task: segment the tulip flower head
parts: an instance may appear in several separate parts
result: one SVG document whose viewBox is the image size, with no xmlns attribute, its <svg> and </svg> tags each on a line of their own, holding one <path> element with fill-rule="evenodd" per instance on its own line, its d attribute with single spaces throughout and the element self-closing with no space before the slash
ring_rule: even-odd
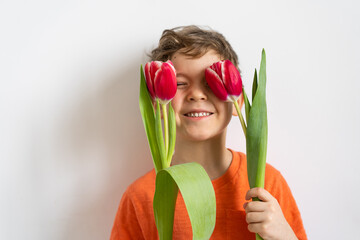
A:
<svg viewBox="0 0 360 240">
<path fill-rule="evenodd" d="M 236 67 L 232 63 L 230 60 L 224 60 L 215 63 L 209 67 L 205 70 L 205 77 L 207 82 L 209 86 L 213 92 L 220 100 L 225 101 L 233 102 L 237 100 L 240 96 L 242 92 L 242 82 L 240 74 Z"/>
<path fill-rule="evenodd" d="M 145 78 L 148 90 L 153 100 L 158 100 L 162 104 L 167 104 L 175 96 L 177 88 L 176 73 L 175 69 L 171 61 L 169 60 L 166 62 L 156 61 L 148 62 L 145 66 L 144 72 L 145 74 Z"/>
<path fill-rule="evenodd" d="M 225 60 L 216 62 L 205 70 L 205 76 L 207 83 L 213 92 L 220 100 L 224 101 L 233 102 L 235 106 L 239 118 L 245 135 L 246 137 L 246 125 L 244 120 L 240 111 L 240 107 L 237 101 L 242 93 L 242 80 L 239 72 L 235 66 L 234 66 L 230 60 Z"/>
</svg>

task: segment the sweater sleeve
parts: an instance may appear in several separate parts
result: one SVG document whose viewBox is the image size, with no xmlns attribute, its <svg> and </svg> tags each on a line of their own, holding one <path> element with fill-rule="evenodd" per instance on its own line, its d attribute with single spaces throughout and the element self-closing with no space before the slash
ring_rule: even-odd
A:
<svg viewBox="0 0 360 240">
<path fill-rule="evenodd" d="M 122 198 L 115 218 L 113 227 L 111 233 L 110 240 L 121 240 L 144 239 L 141 228 L 140 227 L 135 208 L 128 189 L 124 194 Z"/>
<path fill-rule="evenodd" d="M 270 166 L 268 167 L 273 169 L 270 170 L 276 172 L 276 174 L 274 174 L 276 177 L 270 180 L 265 188 L 268 188 L 268 190 L 278 201 L 281 208 L 283 212 L 284 216 L 296 235 L 299 240 L 307 240 L 306 232 L 305 231 L 302 220 L 301 215 L 294 198 L 288 185 L 286 181 L 279 171 Z"/>
</svg>

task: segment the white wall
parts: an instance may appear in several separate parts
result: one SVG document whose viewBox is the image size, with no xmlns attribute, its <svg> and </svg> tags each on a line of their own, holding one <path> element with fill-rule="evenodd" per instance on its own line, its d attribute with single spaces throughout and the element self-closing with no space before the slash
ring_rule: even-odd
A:
<svg viewBox="0 0 360 240">
<path fill-rule="evenodd" d="M 57 1 L 36 0 L 32 1 L 1 1 L 0 6 L 0 113 L 0 239 L 108 239 L 119 201 L 127 185 L 150 169 L 152 165 L 138 108 L 139 65 L 147 61 L 145 53 L 155 46 L 163 29 L 188 24 L 208 25 L 224 34 L 238 53 L 245 83 L 249 90 L 254 68 L 259 66 L 261 49 L 267 50 L 269 138 L 268 161 L 281 171 L 286 178 L 298 202 L 309 239 L 347 239 L 356 234 L 360 221 L 359 193 L 360 173 L 360 127 L 360 85 L 358 76 L 360 31 L 359 3 L 355 0 L 333 1 L 176 1 L 103 1 L 67 0 Z M 241 128 L 236 118 L 229 126 L 228 146 L 245 152 Z"/>
</svg>

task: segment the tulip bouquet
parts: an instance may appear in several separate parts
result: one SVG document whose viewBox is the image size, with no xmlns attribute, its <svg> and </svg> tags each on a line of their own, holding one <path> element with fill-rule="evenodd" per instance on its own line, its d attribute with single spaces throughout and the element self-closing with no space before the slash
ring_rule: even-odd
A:
<svg viewBox="0 0 360 240">
<path fill-rule="evenodd" d="M 246 139 L 247 168 L 248 178 L 250 188 L 260 187 L 264 187 L 266 160 L 268 127 L 267 124 L 266 89 L 266 59 L 265 52 L 263 49 L 259 75 L 259 83 L 257 79 L 257 73 L 256 68 L 252 87 L 252 105 L 251 105 L 243 87 L 241 77 L 239 72 L 233 64 L 228 60 L 217 62 L 205 70 L 205 77 L 209 86 L 217 97 L 222 100 L 233 102 L 237 111 Z M 239 108 L 238 100 L 242 92 L 243 98 L 245 105 L 246 124 L 245 123 Z M 262 239 L 257 233 L 256 239 Z M 253 199 L 253 201 L 257 201 L 260 199 Z"/>
<path fill-rule="evenodd" d="M 156 182 L 153 206 L 155 220 L 160 240 L 172 240 L 175 207 L 178 191 L 180 190 L 186 206 L 192 227 L 193 239 L 209 239 L 215 227 L 216 211 L 216 203 L 214 190 L 210 178 L 200 164 L 194 163 L 189 163 L 172 166 L 170 166 L 175 147 L 176 132 L 175 113 L 170 103 L 176 92 L 177 88 L 176 72 L 170 60 L 166 62 L 155 61 L 145 64 L 145 72 L 141 66 L 140 71 L 141 75 L 139 105 L 156 173 Z M 163 125 L 161 119 L 161 113 L 162 111 Z M 152 106 L 156 104 L 156 109 Z"/>
</svg>

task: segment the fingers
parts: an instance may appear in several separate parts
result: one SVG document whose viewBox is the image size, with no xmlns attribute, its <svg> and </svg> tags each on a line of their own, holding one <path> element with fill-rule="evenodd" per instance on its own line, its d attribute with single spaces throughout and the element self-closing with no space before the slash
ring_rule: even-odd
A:
<svg viewBox="0 0 360 240">
<path fill-rule="evenodd" d="M 244 204 L 244 208 L 246 213 L 253 212 L 262 212 L 266 210 L 266 205 L 262 202 L 256 201 L 252 201 L 254 202 L 248 202 Z"/>
<path fill-rule="evenodd" d="M 247 193 L 245 199 L 248 200 L 249 200 L 256 197 L 260 199 L 262 201 L 267 202 L 272 200 L 273 198 L 273 197 L 269 192 L 262 188 L 251 188 Z"/>
<path fill-rule="evenodd" d="M 278 202 L 269 192 L 264 189 L 260 188 L 253 188 L 248 191 L 245 198 L 249 200 L 253 198 L 257 198 L 262 201 L 252 201 L 244 203 L 244 207 L 246 214 L 246 221 L 248 224 L 248 231 L 259 234 L 263 239 L 296 239 L 296 237 L 290 226 L 287 222 L 282 212 L 282 210 Z"/>
<path fill-rule="evenodd" d="M 264 218 L 264 214 L 261 212 L 251 212 L 246 214 L 246 221 L 248 224 L 259 223 L 263 222 L 265 220 Z"/>
<path fill-rule="evenodd" d="M 261 223 L 252 223 L 254 224 L 249 224 L 248 226 L 248 230 L 251 232 L 260 234 L 263 238 L 264 237 L 266 236 L 266 232 L 268 228 L 268 226 Z"/>
</svg>

